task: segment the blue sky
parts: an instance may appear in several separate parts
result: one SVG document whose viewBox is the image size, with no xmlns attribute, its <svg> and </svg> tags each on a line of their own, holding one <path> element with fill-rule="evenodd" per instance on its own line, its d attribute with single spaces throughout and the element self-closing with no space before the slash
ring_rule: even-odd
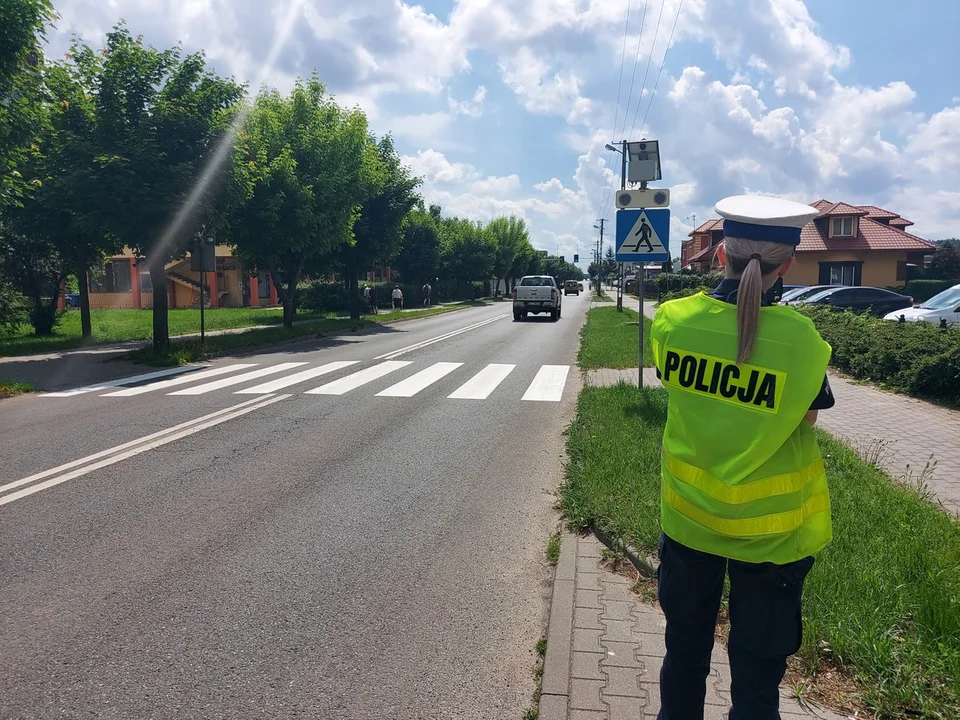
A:
<svg viewBox="0 0 960 720">
<path fill-rule="evenodd" d="M 664 186 L 673 188 L 671 244 L 674 254 L 694 224 L 712 216 L 712 204 L 729 193 L 767 193 L 809 202 L 821 198 L 884 206 L 914 221 L 916 234 L 932 239 L 960 235 L 960 43 L 960 3 L 955 0 L 660 0 L 433 0 L 412 5 L 396 0 L 282 0 L 270 5 L 254 0 L 54 0 L 62 16 L 49 40 L 54 53 L 64 49 L 74 31 L 94 45 L 119 17 L 157 47 L 182 41 L 188 49 L 204 48 L 217 70 L 254 83 L 263 80 L 282 89 L 315 68 L 341 103 L 362 105 L 377 133 L 392 132 L 408 165 L 425 180 L 421 192 L 447 212 L 484 221 L 503 213 L 526 218 L 535 246 L 570 256 L 579 248 L 582 258 L 596 238 L 595 219 L 614 217 L 612 190 L 619 177 L 618 158 L 602 148 L 608 140 L 639 139 L 639 133 L 661 141 Z M 274 46 L 282 49 L 273 64 L 266 61 Z"/>
</svg>

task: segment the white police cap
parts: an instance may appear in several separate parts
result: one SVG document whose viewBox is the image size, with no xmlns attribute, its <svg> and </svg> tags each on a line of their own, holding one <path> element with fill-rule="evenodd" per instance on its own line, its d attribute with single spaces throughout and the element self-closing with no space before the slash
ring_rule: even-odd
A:
<svg viewBox="0 0 960 720">
<path fill-rule="evenodd" d="M 819 214 L 819 210 L 809 205 L 775 197 L 755 195 L 741 195 L 724 198 L 715 205 L 715 211 L 724 219 L 723 230 L 725 236 L 761 241 L 782 243 L 797 246 L 800 242 L 801 232 L 803 227 Z"/>
</svg>

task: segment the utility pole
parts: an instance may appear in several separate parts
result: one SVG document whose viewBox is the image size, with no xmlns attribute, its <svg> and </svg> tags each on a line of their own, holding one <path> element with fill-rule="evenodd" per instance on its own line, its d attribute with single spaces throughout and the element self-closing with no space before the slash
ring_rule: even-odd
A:
<svg viewBox="0 0 960 720">
<path fill-rule="evenodd" d="M 597 294 L 601 296 L 602 292 L 601 284 L 602 282 L 602 254 L 601 256 L 603 241 L 605 219 L 599 219 L 599 230 L 600 230 L 596 253 L 597 283 Z"/>
</svg>

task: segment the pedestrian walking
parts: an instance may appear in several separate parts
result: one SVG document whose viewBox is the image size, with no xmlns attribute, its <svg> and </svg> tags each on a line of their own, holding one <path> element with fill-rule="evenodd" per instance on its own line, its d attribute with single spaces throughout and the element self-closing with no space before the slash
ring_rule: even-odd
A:
<svg viewBox="0 0 960 720">
<path fill-rule="evenodd" d="M 431 294 L 432 290 L 431 286 L 429 282 L 424 284 L 422 288 L 423 298 L 423 307 L 429 307 L 431 304 Z"/>
<path fill-rule="evenodd" d="M 367 287 L 368 291 L 368 301 L 370 312 L 373 314 L 378 314 L 377 296 L 377 292 L 376 287 Z"/>
<path fill-rule="evenodd" d="M 392 292 L 393 309 L 398 310 L 403 309 L 403 295 L 399 285 L 395 285 L 395 286 Z"/>
<path fill-rule="evenodd" d="M 830 506 L 826 475 L 813 430 L 818 411 L 835 405 L 825 373 L 831 350 L 809 319 L 788 307 L 770 305 L 764 295 L 791 267 L 803 227 L 819 213 L 809 206 L 773 197 L 739 196 L 720 200 L 714 209 L 723 219 L 724 240 L 716 252 L 726 277 L 714 291 L 660 304 L 651 333 L 657 371 L 669 396 L 661 464 L 661 526 L 658 598 L 666 618 L 666 655 L 661 669 L 661 720 L 702 720 L 716 622 L 726 573 L 730 578 L 728 654 L 732 676 L 730 720 L 779 720 L 779 689 L 789 657 L 801 647 L 802 635 L 801 603 L 804 581 L 814 564 L 813 555 L 832 541 Z"/>
</svg>

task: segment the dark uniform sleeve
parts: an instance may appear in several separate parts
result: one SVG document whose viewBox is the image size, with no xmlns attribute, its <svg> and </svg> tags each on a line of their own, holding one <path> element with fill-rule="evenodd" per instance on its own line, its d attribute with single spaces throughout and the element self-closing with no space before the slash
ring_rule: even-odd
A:
<svg viewBox="0 0 960 720">
<path fill-rule="evenodd" d="M 812 410 L 822 410 L 834 407 L 835 403 L 835 399 L 829 383 L 828 377 L 825 375 L 821 388 L 819 393 L 813 401 L 809 409 Z"/>
</svg>

